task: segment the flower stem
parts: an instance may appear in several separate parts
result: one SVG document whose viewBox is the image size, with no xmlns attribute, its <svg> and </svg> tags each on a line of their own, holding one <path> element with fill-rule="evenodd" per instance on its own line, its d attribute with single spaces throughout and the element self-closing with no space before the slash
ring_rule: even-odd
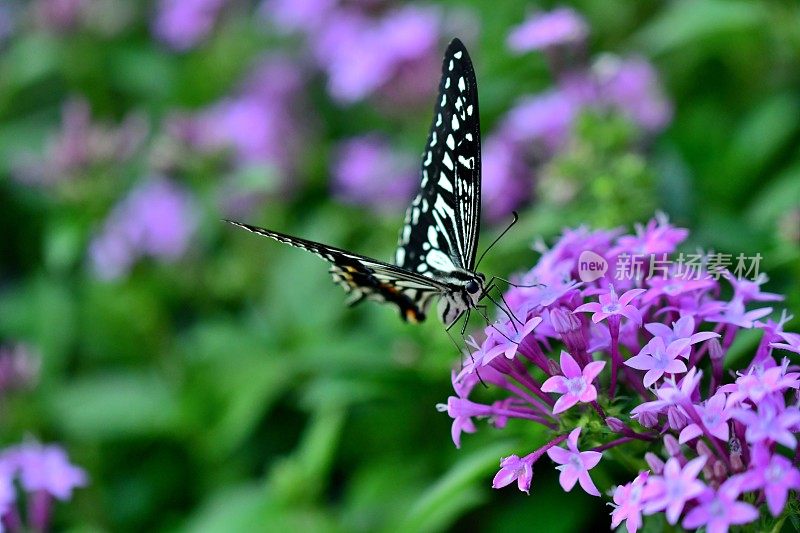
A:
<svg viewBox="0 0 800 533">
<path fill-rule="evenodd" d="M 618 370 L 622 363 L 619 351 L 619 326 L 620 324 L 618 316 L 609 317 L 609 327 L 611 338 L 611 361 L 612 365 L 611 370 L 611 379 L 609 389 L 609 397 L 612 401 L 615 395 L 617 380 L 617 376 Z"/>
<path fill-rule="evenodd" d="M 568 438 L 568 434 L 564 434 L 558 436 L 544 445 L 527 456 L 523 459 L 530 459 L 531 463 L 535 462 L 549 449 L 559 444 Z"/>
</svg>

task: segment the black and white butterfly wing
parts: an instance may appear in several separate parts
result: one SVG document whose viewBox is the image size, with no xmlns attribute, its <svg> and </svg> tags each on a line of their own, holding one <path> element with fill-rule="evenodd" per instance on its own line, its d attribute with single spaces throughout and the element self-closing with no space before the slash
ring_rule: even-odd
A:
<svg viewBox="0 0 800 533">
<path fill-rule="evenodd" d="M 311 252 L 330 263 L 330 271 L 335 282 L 344 288 L 350 295 L 349 303 L 354 304 L 364 300 L 392 303 L 398 306 L 402 319 L 414 323 L 425 320 L 425 311 L 432 298 L 447 291 L 447 286 L 436 281 L 384 262 L 331 246 L 239 222 L 228 220 L 228 222 L 252 232 Z"/>
<path fill-rule="evenodd" d="M 395 261 L 398 266 L 431 278 L 446 278 L 455 270 L 473 271 L 479 234 L 481 181 L 480 134 L 477 87 L 474 70 L 469 56 L 462 42 L 456 38 L 449 45 L 444 57 L 437 101 L 426 147 L 422 155 L 421 189 L 408 209 L 400 235 Z"/>
</svg>

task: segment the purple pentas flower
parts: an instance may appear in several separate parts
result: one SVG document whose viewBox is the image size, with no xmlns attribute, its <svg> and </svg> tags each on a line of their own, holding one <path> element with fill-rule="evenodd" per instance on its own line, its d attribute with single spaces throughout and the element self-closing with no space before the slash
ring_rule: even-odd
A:
<svg viewBox="0 0 800 533">
<path fill-rule="evenodd" d="M 338 4 L 338 0 L 265 0 L 259 8 L 261 14 L 272 21 L 278 30 L 285 32 L 301 31 L 310 33 L 319 30 Z"/>
<path fill-rule="evenodd" d="M 156 37 L 175 50 L 184 51 L 193 48 L 206 39 L 213 29 L 222 10 L 227 0 L 158 0 L 157 13 L 153 26 L 153 31 Z"/>
<path fill-rule="evenodd" d="M 550 12 L 536 13 L 511 31 L 507 41 L 509 48 L 517 52 L 524 52 L 532 50 L 539 50 L 562 45 L 580 45 L 584 43 L 590 30 L 584 19 L 575 11 L 569 8 L 557 8 Z"/>
<path fill-rule="evenodd" d="M 623 485 L 617 486 L 613 495 L 613 503 L 609 504 L 615 509 L 612 512 L 611 528 L 617 528 L 625 520 L 627 533 L 635 533 L 642 525 L 642 499 L 644 486 L 648 477 L 649 472 L 641 472 L 633 481 Z"/>
<path fill-rule="evenodd" d="M 135 189 L 116 206 L 90 244 L 89 253 L 92 268 L 99 277 L 105 279 L 114 279 L 125 275 L 140 257 L 148 256 L 169 262 L 175 262 L 186 250 L 196 225 L 195 205 L 188 192 L 164 178 L 157 177 L 147 181 Z"/>
<path fill-rule="evenodd" d="M 729 428 L 728 421 L 732 415 L 732 409 L 726 404 L 726 395 L 719 391 L 702 405 L 694 405 L 693 408 L 699 417 L 703 427 L 695 423 L 688 424 L 681 431 L 679 438 L 679 443 L 684 443 L 701 435 L 706 431 L 715 437 L 727 443 L 729 436 Z"/>
<path fill-rule="evenodd" d="M 746 426 L 745 437 L 748 443 L 760 443 L 765 442 L 779 443 L 793 449 L 797 446 L 797 439 L 794 433 L 800 423 L 800 410 L 795 407 L 781 409 L 769 401 L 764 401 L 758 404 L 757 411 L 750 409 L 737 409 L 732 416 Z"/>
<path fill-rule="evenodd" d="M 777 453 L 771 454 L 767 446 L 759 445 L 752 448 L 752 459 L 750 469 L 742 477 L 742 485 L 746 490 L 763 489 L 770 513 L 776 517 L 780 515 L 786 503 L 789 491 L 794 490 L 800 490 L 800 472 L 789 459 Z"/>
<path fill-rule="evenodd" d="M 698 457 L 690 461 L 683 468 L 678 460 L 673 457 L 666 461 L 662 475 L 654 475 L 649 477 L 645 490 L 645 496 L 646 502 L 644 508 L 646 515 L 658 511 L 665 510 L 667 520 L 671 525 L 676 523 L 687 501 L 694 499 L 704 491 L 705 487 L 704 483 L 697 478 L 706 462 L 706 457 Z"/>
<path fill-rule="evenodd" d="M 569 493 L 577 482 L 589 495 L 601 496 L 588 472 L 597 465 L 602 457 L 602 453 L 595 451 L 580 451 L 577 446 L 581 428 L 579 427 L 571 431 L 567 439 L 567 449 L 556 446 L 548 449 L 547 453 L 551 460 L 559 464 L 556 468 L 560 471 L 559 482 L 563 489 Z"/>
<path fill-rule="evenodd" d="M 533 474 L 532 464 L 533 463 L 531 455 L 521 459 L 517 455 L 512 455 L 502 459 L 500 463 L 501 468 L 495 476 L 492 483 L 492 488 L 503 488 L 516 480 L 520 491 L 529 493 Z"/>
<path fill-rule="evenodd" d="M 780 336 L 784 342 L 774 342 L 769 345 L 772 347 L 785 350 L 791 351 L 796 353 L 800 353 L 800 334 L 785 332 L 780 332 Z"/>
<path fill-rule="evenodd" d="M 737 501 L 741 491 L 741 478 L 736 477 L 726 480 L 717 490 L 708 488 L 699 495 L 697 506 L 688 512 L 682 524 L 686 528 L 697 528 L 704 525 L 709 533 L 725 533 L 731 525 L 739 525 L 749 523 L 757 519 L 759 515 L 755 507 L 748 503 Z"/>
<path fill-rule="evenodd" d="M 397 152 L 391 148 L 391 144 L 378 135 L 365 135 L 344 141 L 338 146 L 331 172 L 333 181 L 332 185 L 336 196 L 346 202 L 363 205 L 377 209 L 396 209 L 406 205 L 418 180 L 418 162 L 415 157 Z"/>
<path fill-rule="evenodd" d="M 575 308 L 575 312 L 589 312 L 593 313 L 591 318 L 593 322 L 597 323 L 610 317 L 615 316 L 623 316 L 640 325 L 643 319 L 638 308 L 631 303 L 636 297 L 645 292 L 643 289 L 631 289 L 618 296 L 612 284 L 608 290 L 600 293 L 599 298 L 599 302 L 592 302 L 580 305 L 579 307 Z"/>
<path fill-rule="evenodd" d="M 624 364 L 638 370 L 646 370 L 643 380 L 644 387 L 650 387 L 666 373 L 672 374 L 683 373 L 687 371 L 685 363 L 678 358 L 688 358 L 690 339 L 678 339 L 666 345 L 662 337 L 656 336 L 647 343 L 637 355 L 626 360 Z"/>
<path fill-rule="evenodd" d="M 545 392 L 554 392 L 562 395 L 554 404 L 553 414 L 561 413 L 579 402 L 584 403 L 595 401 L 598 393 L 592 383 L 606 365 L 605 361 L 595 361 L 588 364 L 582 369 L 571 355 L 565 351 L 561 351 L 560 364 L 563 375 L 550 377 L 543 384 L 541 389 Z"/>
<path fill-rule="evenodd" d="M 736 297 L 728 303 L 727 303 L 721 312 L 707 318 L 708 322 L 717 322 L 748 329 L 754 327 L 756 321 L 770 314 L 773 311 L 771 307 L 755 309 L 750 311 L 745 310 L 744 302 L 741 297 Z"/>
<path fill-rule="evenodd" d="M 762 279 L 753 281 L 758 287 L 741 284 L 725 299 L 724 278 L 710 274 L 708 264 L 698 264 L 698 284 L 683 284 L 688 278 L 676 269 L 666 269 L 665 281 L 681 281 L 677 291 L 660 284 L 642 304 L 644 290 L 631 283 L 610 286 L 608 278 L 580 279 L 580 258 L 587 250 L 609 262 L 623 253 L 657 253 L 675 259 L 678 244 L 687 237 L 687 231 L 673 226 L 661 215 L 644 225 L 638 225 L 635 234 L 568 229 L 553 246 L 535 245 L 542 257 L 529 271 L 511 278 L 519 285 L 536 285 L 510 288 L 503 298 L 523 323 L 542 319 L 535 328 L 516 337 L 509 316 L 485 330 L 484 342 L 472 341 L 465 365 L 453 382 L 458 397 L 452 397 L 446 409 L 453 419 L 455 440 L 478 428 L 473 422 L 485 418 L 498 428 L 513 420 L 536 424 L 551 440 L 530 454 L 505 458 L 493 486 L 498 487 L 517 481 L 525 492 L 531 489 L 533 463 L 546 452 L 560 464 L 562 487 L 567 491 L 583 479 L 585 489 L 594 495 L 609 491 L 596 488 L 587 473 L 600 455 L 580 456 L 619 447 L 618 454 L 642 454 L 639 464 L 651 467 L 614 491 L 612 519 L 615 528 L 625 521 L 629 532 L 648 527 L 649 515 L 664 513 L 668 523 L 719 530 L 749 522 L 760 507 L 769 507 L 769 515 L 780 517 L 793 512 L 786 495 L 800 483 L 800 471 L 784 453 L 786 447 L 795 451 L 800 424 L 800 410 L 797 405 L 800 371 L 789 359 L 777 360 L 781 343 L 793 347 L 795 333 L 783 332 L 789 317 L 784 314 L 778 322 L 736 307 L 740 301 L 760 301 Z M 736 340 L 744 325 L 763 337 L 746 355 Z M 481 379 L 496 397 L 487 402 L 473 396 Z M 598 444 L 589 452 L 578 451 L 577 438 L 581 427 L 587 441 Z M 654 289 L 658 286 L 645 276 L 636 282 Z M 570 432 L 567 449 L 555 448 Z M 784 481 L 776 476 L 779 469 L 789 472 Z M 610 374 L 600 372 L 610 360 Z M 736 346 L 736 360 L 728 354 Z M 609 461 L 620 455 L 608 453 Z"/>
</svg>

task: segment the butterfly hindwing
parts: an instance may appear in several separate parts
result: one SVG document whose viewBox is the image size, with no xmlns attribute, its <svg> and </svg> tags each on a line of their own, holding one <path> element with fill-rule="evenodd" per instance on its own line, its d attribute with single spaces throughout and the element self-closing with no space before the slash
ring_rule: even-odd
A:
<svg viewBox="0 0 800 533">
<path fill-rule="evenodd" d="M 402 319 L 413 322 L 424 321 L 426 309 L 432 297 L 442 293 L 446 287 L 428 278 L 409 272 L 390 264 L 335 247 L 247 224 L 228 220 L 231 223 L 247 230 L 311 252 L 330 263 L 330 272 L 335 282 L 341 286 L 350 294 L 349 303 L 354 304 L 364 300 L 393 303 L 398 306 Z"/>
<path fill-rule="evenodd" d="M 400 235 L 396 258 L 397 265 L 429 277 L 445 276 L 456 269 L 473 270 L 479 233 L 480 209 L 480 131 L 477 89 L 474 70 L 469 56 L 462 42 L 456 38 L 449 46 L 445 54 L 438 94 L 427 144 L 422 156 L 421 189 L 408 209 Z"/>
</svg>

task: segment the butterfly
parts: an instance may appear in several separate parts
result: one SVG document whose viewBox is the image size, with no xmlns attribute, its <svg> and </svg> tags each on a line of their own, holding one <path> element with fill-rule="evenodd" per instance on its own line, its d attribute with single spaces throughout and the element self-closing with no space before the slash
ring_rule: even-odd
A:
<svg viewBox="0 0 800 533">
<path fill-rule="evenodd" d="M 406 212 L 393 264 L 320 243 L 235 221 L 227 221 L 252 232 L 312 252 L 331 264 L 330 271 L 334 280 L 350 294 L 349 304 L 369 300 L 393 304 L 399 309 L 401 318 L 412 323 L 423 322 L 432 299 L 439 297 L 438 315 L 448 329 L 465 313 L 476 307 L 487 292 L 486 277 L 476 271 L 475 259 L 479 235 L 481 189 L 480 130 L 477 87 L 473 65 L 462 42 L 454 38 L 445 52 L 440 83 L 432 123 L 422 158 L 420 190 Z"/>
</svg>

